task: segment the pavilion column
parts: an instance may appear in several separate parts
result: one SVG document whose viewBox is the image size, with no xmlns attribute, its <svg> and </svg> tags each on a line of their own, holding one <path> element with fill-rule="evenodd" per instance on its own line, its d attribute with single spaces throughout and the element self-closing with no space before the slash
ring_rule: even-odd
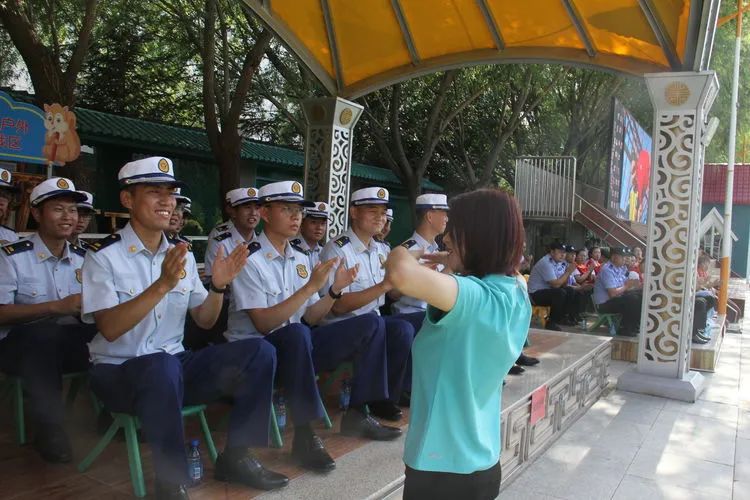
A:
<svg viewBox="0 0 750 500">
<path fill-rule="evenodd" d="M 704 150 L 703 137 L 709 110 L 718 92 L 718 82 L 714 72 L 693 72 L 648 74 L 646 80 L 654 110 L 652 167 L 648 203 L 648 240 L 646 252 L 646 268 L 637 365 L 635 369 L 622 375 L 618 382 L 618 389 L 695 402 L 703 388 L 703 375 L 689 370 L 699 241 Z"/>
<path fill-rule="evenodd" d="M 348 210 L 350 189 L 352 138 L 353 129 L 362 113 L 363 107 L 355 103 L 336 97 L 310 98 L 301 102 L 307 122 L 306 133 L 304 189 L 306 198 L 313 201 L 327 201 L 330 206 L 332 217 L 329 223 L 327 235 L 329 239 L 346 230 L 348 226 Z"/>
</svg>

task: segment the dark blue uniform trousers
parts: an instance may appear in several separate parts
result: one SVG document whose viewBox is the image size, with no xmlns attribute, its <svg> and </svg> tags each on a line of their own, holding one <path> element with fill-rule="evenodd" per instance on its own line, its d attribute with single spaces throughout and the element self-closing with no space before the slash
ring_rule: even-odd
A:
<svg viewBox="0 0 750 500">
<path fill-rule="evenodd" d="M 165 353 L 154 353 L 133 358 L 119 365 L 100 363 L 91 368 L 91 387 L 109 411 L 135 415 L 140 419 L 143 435 L 152 448 L 155 473 L 160 480 L 178 484 L 188 481 L 186 450 L 181 409 L 184 405 L 204 404 L 227 396 L 233 400 L 227 439 L 227 448 L 242 448 L 267 445 L 273 381 L 276 363 L 274 348 L 259 337 L 226 344 L 210 346 L 196 352 L 186 351 L 173 355 Z"/>
<path fill-rule="evenodd" d="M 407 313 L 395 315 L 394 317 L 408 321 L 414 329 L 414 338 L 421 328 L 425 317 L 426 312 L 416 312 L 414 313 Z M 407 359 L 406 371 L 403 379 L 402 390 L 411 391 L 412 385 L 412 358 L 410 353 L 411 343 L 409 345 L 409 355 Z M 394 399 L 392 398 L 394 402 L 398 401 L 398 397 L 400 397 L 400 390 L 399 395 Z"/>
<path fill-rule="evenodd" d="M 405 314 L 406 315 L 386 316 L 382 318 L 385 323 L 386 329 L 386 336 L 388 371 L 388 379 L 389 399 L 393 402 L 398 402 L 401 395 L 406 377 L 408 361 L 410 357 L 411 346 L 413 342 L 415 334 L 415 329 L 413 325 L 406 317 L 411 315 Z"/>
<path fill-rule="evenodd" d="M 25 391 L 28 397 L 28 412 L 32 421 L 39 425 L 62 425 L 64 421 L 64 405 L 62 401 L 62 374 L 87 370 L 89 366 L 89 355 L 87 344 L 97 332 L 95 326 L 82 324 L 60 325 L 50 322 L 41 322 L 14 327 L 0 343 L 0 370 L 11 375 L 20 377 Z"/>
<path fill-rule="evenodd" d="M 311 328 L 301 323 L 292 323 L 263 337 L 275 347 L 278 362 L 277 371 L 277 383 L 282 387 L 294 425 L 301 425 L 324 416 L 315 376 L 317 372 L 334 370 L 344 361 L 353 361 L 354 367 L 350 405 L 364 404 L 372 398 L 382 399 L 387 398 L 385 326 L 375 314 L 369 314 L 323 326 Z"/>
<path fill-rule="evenodd" d="M 292 323 L 265 336 L 264 340 L 273 345 L 276 351 L 277 360 L 276 383 L 283 388 L 285 400 L 290 413 L 290 417 L 295 425 L 302 425 L 323 417 L 323 410 L 316 381 L 316 373 L 313 360 L 313 348 L 310 328 L 302 323 Z"/>
<path fill-rule="evenodd" d="M 360 406 L 370 401 L 382 400 L 388 398 L 388 370 L 386 326 L 382 318 L 374 313 L 369 313 L 317 327 L 312 329 L 313 359 L 316 371 L 334 371 L 343 361 L 352 361 L 354 371 L 351 382 L 350 407 Z"/>
</svg>

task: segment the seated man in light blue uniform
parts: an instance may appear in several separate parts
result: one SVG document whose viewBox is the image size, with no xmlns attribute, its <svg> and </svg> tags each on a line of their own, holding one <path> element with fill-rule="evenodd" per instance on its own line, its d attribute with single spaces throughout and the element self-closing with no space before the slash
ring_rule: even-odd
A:
<svg viewBox="0 0 750 500">
<path fill-rule="evenodd" d="M 640 279 L 629 279 L 629 272 L 623 258 L 630 253 L 628 248 L 612 248 L 611 253 L 611 260 L 601 267 L 594 287 L 593 297 L 599 312 L 620 314 L 622 319 L 618 335 L 631 336 L 637 335 L 640 323 L 642 300 L 642 292 Z"/>
<path fill-rule="evenodd" d="M 184 350 L 182 343 L 185 319 L 188 312 L 199 327 L 210 328 L 218 317 L 228 285 L 243 267 L 248 255 L 247 246 L 239 245 L 226 257 L 220 248 L 215 259 L 209 292 L 199 280 L 195 259 L 187 244 L 165 236 L 175 204 L 174 188 L 180 184 L 174 177 L 172 163 L 168 158 L 152 157 L 127 163 L 119 172 L 120 202 L 129 210 L 130 221 L 122 230 L 92 244 L 83 267 L 82 317 L 85 322 L 95 324 L 99 332 L 89 345 L 94 366 L 91 370 L 91 386 L 107 410 L 137 416 L 144 436 L 151 447 L 156 478 L 156 498 L 187 498 L 188 467 L 181 410 L 184 405 L 202 404 L 231 397 L 232 403 L 225 450 L 218 457 L 214 471 L 216 480 L 236 482 L 266 490 L 282 487 L 289 483 L 286 477 L 264 468 L 248 449 L 267 446 L 273 381 L 276 359 L 273 347 L 258 339 L 248 339 L 229 345 L 215 345 L 193 352 Z"/>
<path fill-rule="evenodd" d="M 243 187 L 231 190 L 227 194 L 227 203 L 231 210 L 231 224 L 225 224 L 225 230 L 208 239 L 204 265 L 204 282 L 210 279 L 212 272 L 212 265 L 219 247 L 223 247 L 225 256 L 239 244 L 248 244 L 256 239 L 255 229 L 260 220 L 259 211 L 258 191 L 253 187 Z"/>
<path fill-rule="evenodd" d="M 344 361 L 353 359 L 355 364 L 350 407 L 342 420 L 341 429 L 343 434 L 382 440 L 396 438 L 401 434 L 400 430 L 383 426 L 365 414 L 364 402 L 386 396 L 385 329 L 375 316 L 366 316 L 316 328 L 357 273 L 356 265 L 350 268 L 340 259 L 328 260 L 310 269 L 307 256 L 289 244 L 288 238 L 297 234 L 302 218 L 303 206 L 310 203 L 304 200 L 301 183 L 294 181 L 285 181 L 265 185 L 259 192 L 264 230 L 255 242 L 250 244 L 250 258 L 237 278 L 233 281 L 227 339 L 233 341 L 250 338 L 262 338 L 276 348 L 278 362 L 277 381 L 284 391 L 295 427 L 295 434 L 292 449 L 293 456 L 306 468 L 322 471 L 331 470 L 335 464 L 311 429 L 310 422 L 323 417 L 316 381 L 316 372 L 333 370 Z M 320 289 L 325 291 L 321 298 L 317 295 Z"/>
<path fill-rule="evenodd" d="M 358 264 L 359 268 L 356 280 L 346 289 L 343 297 L 334 304 L 327 318 L 328 323 L 370 314 L 379 315 L 379 307 L 385 303 L 385 294 L 393 288 L 385 279 L 383 264 L 387 258 L 388 250 L 383 244 L 377 242 L 374 237 L 381 232 L 386 221 L 386 211 L 389 200 L 389 192 L 384 188 L 373 187 L 357 190 L 351 194 L 350 218 L 351 228 L 327 243 L 321 255 L 323 261 L 335 258 L 343 259 L 350 265 Z M 368 405 L 372 413 L 382 418 L 395 421 L 400 419 L 402 412 L 397 405 L 401 395 L 411 346 L 415 333 L 414 325 L 401 316 L 386 316 L 381 318 L 385 323 L 387 335 L 388 361 L 388 400 L 370 401 Z"/>
<path fill-rule="evenodd" d="M 81 270 L 85 251 L 68 241 L 77 222 L 77 203 L 85 199 L 68 178 L 52 178 L 42 182 L 33 189 L 30 196 L 31 214 L 39 225 L 38 231 L 25 239 L 3 246 L 0 255 L 0 370 L 20 378 L 28 400 L 28 413 L 34 424 L 35 448 L 47 462 L 69 462 L 72 458 L 71 446 L 64 428 L 64 407 L 62 399 L 62 373 L 86 371 L 89 365 L 87 343 L 95 333 L 95 329 L 81 324 L 78 318 L 81 304 Z"/>
<path fill-rule="evenodd" d="M 423 254 L 436 253 L 439 249 L 434 239 L 444 232 L 448 221 L 448 205 L 447 196 L 443 194 L 424 194 L 417 197 L 415 206 L 418 224 L 416 229 L 410 238 L 401 245 L 412 253 Z M 426 302 L 406 296 L 400 295 L 392 307 L 393 314 L 424 313 L 427 306 Z M 395 298 L 396 292 L 391 291 L 391 295 Z M 443 271 L 441 266 L 437 271 Z"/>
<path fill-rule="evenodd" d="M 5 221 L 7 217 L 13 200 L 18 189 L 12 182 L 12 175 L 10 171 L 0 168 L 0 222 Z M 0 225 L 0 245 L 14 242 L 18 240 L 18 234 L 11 228 L 4 225 Z"/>
<path fill-rule="evenodd" d="M 301 224 L 299 236 L 290 240 L 290 243 L 294 249 L 306 254 L 308 256 L 311 270 L 320 262 L 320 255 L 323 248 L 320 242 L 323 241 L 326 235 L 330 216 L 329 209 L 329 205 L 324 201 L 315 202 L 314 207 L 307 208 L 304 212 L 304 217 Z"/>
</svg>

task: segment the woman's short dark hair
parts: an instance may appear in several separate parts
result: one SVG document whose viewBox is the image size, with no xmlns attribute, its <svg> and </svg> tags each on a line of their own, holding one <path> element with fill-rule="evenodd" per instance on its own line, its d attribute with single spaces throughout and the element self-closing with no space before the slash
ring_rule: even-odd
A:
<svg viewBox="0 0 750 500">
<path fill-rule="evenodd" d="M 481 278 L 491 274 L 511 275 L 516 272 L 521 260 L 525 235 L 520 208 L 515 198 L 507 193 L 496 189 L 481 189 L 462 194 L 451 199 L 448 225 L 446 231 L 451 237 L 455 251 L 460 252 L 465 274 Z"/>
</svg>

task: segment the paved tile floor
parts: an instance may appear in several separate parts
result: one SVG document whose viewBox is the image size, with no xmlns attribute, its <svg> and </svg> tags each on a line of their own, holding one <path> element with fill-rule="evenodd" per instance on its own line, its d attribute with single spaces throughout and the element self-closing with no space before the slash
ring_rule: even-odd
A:
<svg viewBox="0 0 750 500">
<path fill-rule="evenodd" d="M 501 493 L 500 498 L 561 500 L 644 499 L 750 500 L 750 320 L 743 329 L 746 335 L 726 334 L 716 374 L 706 374 L 706 387 L 698 402 L 691 404 L 614 390 L 601 399 L 546 452 Z M 612 362 L 613 379 L 633 365 L 622 362 Z"/>
</svg>

